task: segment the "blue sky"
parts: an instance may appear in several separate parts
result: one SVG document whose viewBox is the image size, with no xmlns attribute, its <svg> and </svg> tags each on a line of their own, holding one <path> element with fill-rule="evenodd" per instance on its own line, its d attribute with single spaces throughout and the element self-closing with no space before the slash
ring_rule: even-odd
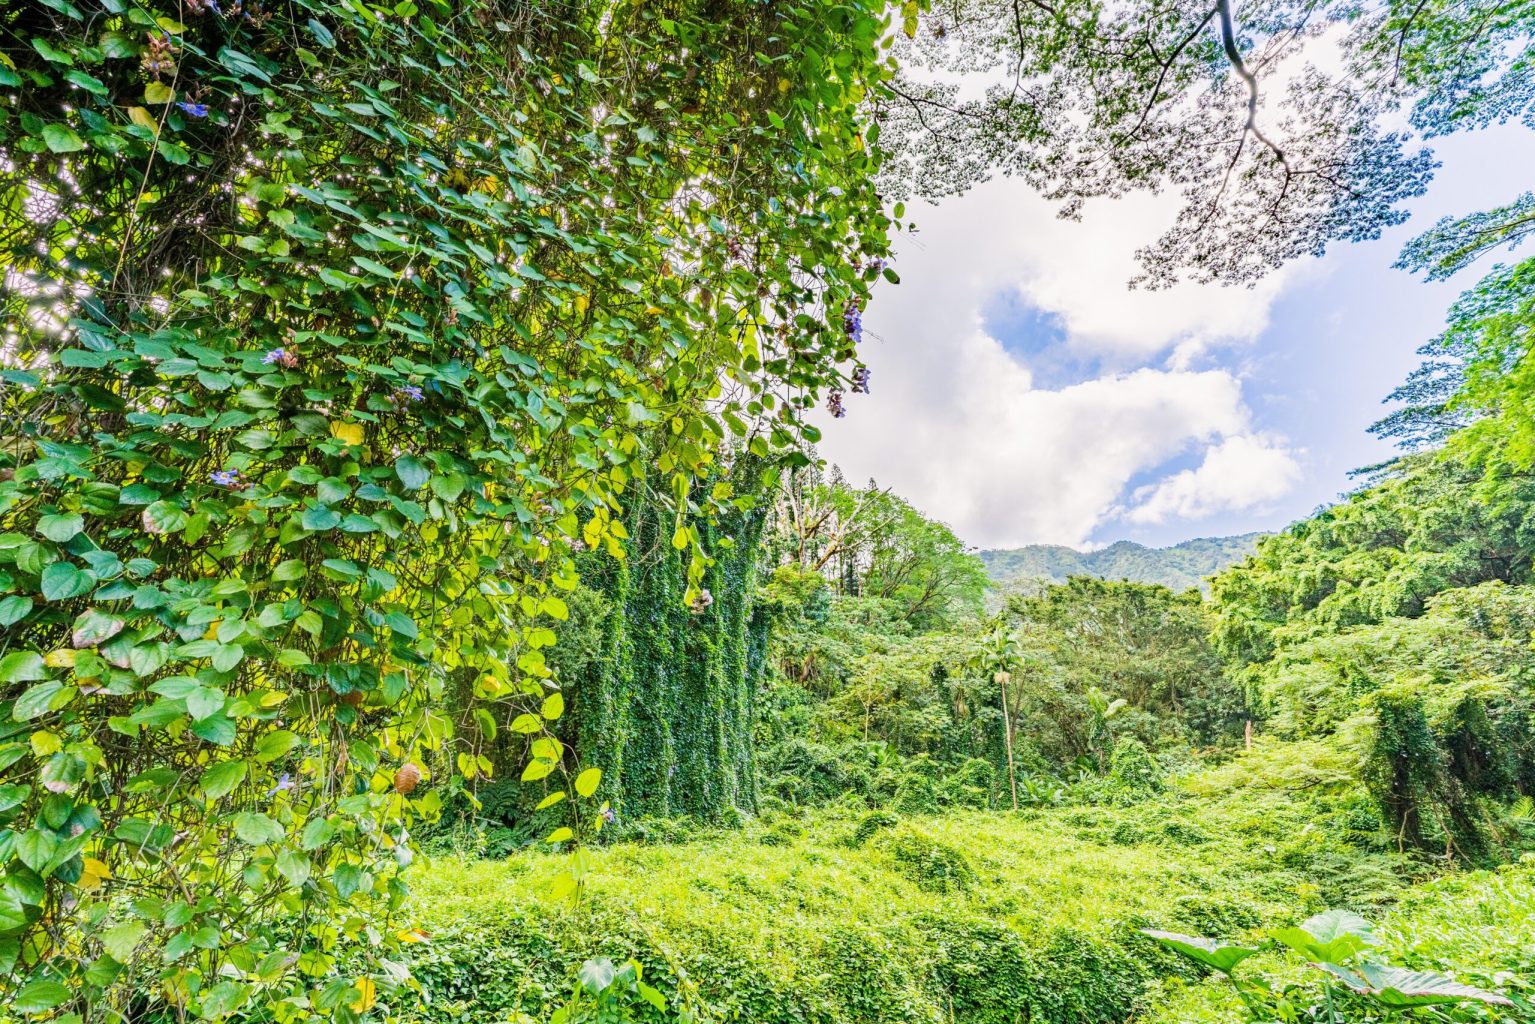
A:
<svg viewBox="0 0 1535 1024">
<path fill-rule="evenodd" d="M 955 527 L 967 541 L 985 547 L 1039 542 L 1094 546 L 1125 538 L 1159 546 L 1198 536 L 1277 529 L 1347 490 L 1349 470 L 1389 457 L 1390 449 L 1365 431 L 1385 410 L 1380 400 L 1417 364 L 1416 347 L 1440 331 L 1446 308 L 1486 267 L 1473 268 L 1449 283 L 1428 284 L 1390 266 L 1404 242 L 1439 217 L 1505 202 L 1523 191 L 1535 149 L 1532 133 L 1513 127 L 1437 141 L 1434 149 L 1444 165 L 1407 224 L 1370 243 L 1336 247 L 1324 258 L 1291 265 L 1251 290 L 1185 285 L 1164 293 L 1130 292 L 1133 252 L 1169 222 L 1176 198 L 1137 196 L 1089 207 L 1083 223 L 1062 222 L 1020 182 L 996 181 L 936 206 L 915 204 L 918 233 L 897 243 L 901 285 L 882 288 L 866 317 L 873 394 L 848 397 L 846 419 L 824 422 L 823 454 L 853 480 L 876 479 Z"/>
</svg>

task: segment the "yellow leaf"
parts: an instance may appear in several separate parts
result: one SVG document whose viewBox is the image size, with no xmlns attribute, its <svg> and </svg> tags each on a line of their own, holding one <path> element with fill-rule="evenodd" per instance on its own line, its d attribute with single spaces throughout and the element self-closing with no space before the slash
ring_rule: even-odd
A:
<svg viewBox="0 0 1535 1024">
<path fill-rule="evenodd" d="M 351 1008 L 359 1014 L 367 1012 L 376 1003 L 376 986 L 370 978 L 364 977 L 357 980 L 354 985 L 359 994 L 358 998 L 350 1003 Z"/>
<path fill-rule="evenodd" d="M 330 431 L 333 436 L 347 444 L 361 446 L 364 442 L 364 432 L 361 424 L 337 420 L 330 423 Z"/>
<path fill-rule="evenodd" d="M 133 106 L 128 108 L 129 119 L 134 124 L 153 131 L 157 129 L 158 123 L 145 107 Z"/>
<path fill-rule="evenodd" d="M 55 668 L 71 667 L 75 665 L 77 652 L 72 649 L 60 649 L 50 652 L 44 659 L 47 666 Z"/>
<path fill-rule="evenodd" d="M 552 832 L 545 840 L 549 843 L 558 843 L 568 841 L 574 837 L 573 831 L 568 827 L 560 827 Z"/>
<path fill-rule="evenodd" d="M 602 774 L 600 769 L 594 768 L 588 768 L 580 773 L 576 778 L 574 784 L 576 790 L 583 797 L 592 797 L 601 781 Z"/>
<path fill-rule="evenodd" d="M 564 712 L 564 700 L 563 695 L 557 692 L 548 696 L 542 703 L 541 713 L 544 718 L 552 721 L 558 719 Z"/>
<path fill-rule="evenodd" d="M 542 800 L 535 808 L 535 810 L 542 810 L 557 804 L 566 798 L 566 793 L 562 790 L 558 790 L 551 793 Z"/>
<path fill-rule="evenodd" d="M 170 87 L 159 81 L 152 81 L 146 85 L 144 92 L 144 102 L 149 105 L 163 105 L 174 99 L 175 93 Z"/>
<path fill-rule="evenodd" d="M 577 316 L 584 315 L 589 307 L 589 299 L 587 295 L 583 294 L 577 296 L 574 303 Z"/>
<path fill-rule="evenodd" d="M 62 742 L 56 734 L 46 731 L 40 731 L 32 734 L 30 738 L 30 745 L 36 757 L 46 757 L 57 753 L 62 747 Z"/>
<path fill-rule="evenodd" d="M 217 632 L 220 625 L 220 620 L 213 620 L 209 626 L 202 638 L 206 640 L 213 640 L 217 638 Z"/>
<path fill-rule="evenodd" d="M 411 944 L 426 943 L 430 942 L 428 934 L 419 929 L 406 929 L 399 932 L 396 937 L 399 942 Z"/>
<path fill-rule="evenodd" d="M 93 891 L 101 886 L 105 880 L 111 877 L 110 869 L 101 861 L 92 857 L 84 857 L 82 863 L 82 872 L 77 884 L 81 888 L 87 891 Z"/>
</svg>

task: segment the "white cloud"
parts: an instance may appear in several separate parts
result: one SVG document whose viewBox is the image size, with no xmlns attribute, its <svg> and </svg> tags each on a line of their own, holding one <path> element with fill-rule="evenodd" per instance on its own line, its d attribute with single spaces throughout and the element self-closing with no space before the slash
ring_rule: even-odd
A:
<svg viewBox="0 0 1535 1024">
<path fill-rule="evenodd" d="M 1266 277 L 1254 288 L 1233 288 L 1186 283 L 1162 290 L 1129 289 L 1126 285 L 1140 270 L 1134 251 L 1155 239 L 1169 226 L 1177 205 L 1171 197 L 1139 193 L 1090 206 L 1082 223 L 1056 218 L 1052 205 L 1032 196 L 1020 197 L 1010 227 L 1026 234 L 1029 243 L 1021 247 L 1014 269 L 1020 294 L 1033 305 L 1059 316 L 1067 332 L 1070 347 L 1079 354 L 1101 356 L 1118 365 L 1143 363 L 1171 350 L 1171 364 L 1183 367 L 1217 343 L 1252 342 L 1267 328 L 1270 305 L 1302 265 L 1294 264 Z"/>
<path fill-rule="evenodd" d="M 1206 450 L 1198 468 L 1183 470 L 1153 485 L 1138 488 L 1133 496 L 1134 504 L 1123 516 L 1130 523 L 1161 524 L 1173 518 L 1196 520 L 1222 512 L 1256 509 L 1286 496 L 1299 481 L 1302 474 L 1294 453 L 1276 438 L 1256 434 L 1230 435 Z"/>
<path fill-rule="evenodd" d="M 1256 291 L 1187 285 L 1166 293 L 1129 292 L 1124 285 L 1134 271 L 1133 250 L 1154 234 L 1154 211 L 1137 199 L 1115 202 L 1113 218 L 1090 216 L 1085 224 L 1064 223 L 1016 182 L 996 182 L 939 207 L 916 210 L 921 232 L 900 247 L 901 286 L 883 288 L 868 313 L 864 353 L 873 373 L 871 396 L 846 396 L 847 419 L 823 421 L 822 454 L 858 482 L 871 476 L 951 525 L 969 543 L 992 547 L 1041 542 L 1081 545 L 1102 525 L 1125 514 L 1127 486 L 1170 461 L 1255 435 L 1238 376 L 1226 368 L 1191 369 L 1188 355 L 1254 337 L 1264 326 L 1278 284 Z M 1055 390 L 1036 387 L 1032 372 L 985 331 L 980 310 L 994 297 L 1011 289 L 1060 318 L 1072 348 L 1108 367 L 1102 376 Z M 1202 477 L 1194 499 L 1167 508 L 1233 507 Z M 1148 490 L 1136 510 L 1158 501 Z M 1283 452 L 1282 443 L 1268 438 L 1271 451 Z"/>
</svg>

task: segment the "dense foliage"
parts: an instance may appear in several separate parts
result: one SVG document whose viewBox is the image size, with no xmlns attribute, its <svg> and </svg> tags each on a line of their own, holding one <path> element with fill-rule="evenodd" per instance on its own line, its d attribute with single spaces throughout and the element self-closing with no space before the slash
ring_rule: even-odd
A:
<svg viewBox="0 0 1535 1024">
<path fill-rule="evenodd" d="M 1534 743 L 1529 263 L 1497 269 L 1462 300 L 1380 432 L 1428 452 L 1377 469 L 1371 486 L 1260 544 L 1202 595 L 1191 586 L 1252 538 L 1179 551 L 1175 587 L 1078 577 L 1058 551 L 1037 559 L 1061 579 L 987 608 L 987 562 L 897 494 L 821 472 L 807 411 L 869 390 L 860 319 L 901 212 L 875 190 L 883 168 L 920 172 L 931 195 L 999 169 L 1024 176 L 1076 213 L 1088 199 L 1175 184 L 1188 201 L 1172 232 L 1147 251 L 1147 280 L 1248 280 L 1287 259 L 1394 225 L 1433 167 L 1391 120 L 1401 106 L 1426 136 L 1530 115 L 1528 12 L 1487 5 L 1292 3 L 1045 3 L 520 3 L 509 0 L 41 0 L 0 10 L 0 207 L 8 263 L 0 298 L 0 1015 L 63 1021 L 460 1019 L 549 1013 L 556 1022 L 680 1019 L 1121 1022 L 1138 1013 L 1218 1021 L 1236 1007 L 1144 932 L 1225 973 L 1251 956 L 1236 996 L 1260 1020 L 1415 1015 L 1458 982 L 1388 972 L 1466 968 L 1475 984 L 1432 1013 L 1468 1021 L 1528 1012 L 1528 870 L 1478 875 L 1478 891 L 1410 887 L 1447 866 L 1512 860 L 1530 845 Z M 1530 196 L 1424 234 L 1403 261 L 1439 277 L 1528 232 Z M 1500 920 L 1475 942 L 1414 945 L 1412 891 Z M 1334 908 L 1387 913 L 1380 953 L 1320 946 L 1365 934 Z M 1144 553 L 1120 544 L 1072 564 L 1107 576 L 1143 572 Z M 1293 947 L 1331 977 L 1296 980 L 1256 942 Z M 424 837 L 440 860 L 413 898 L 404 883 Z M 984 96 L 952 73 L 990 75 Z M 1335 44 L 1329 71 L 1305 58 Z"/>
<path fill-rule="evenodd" d="M 1051 1022 L 1115 1022 L 1153 1013 L 1157 1020 L 1224 1019 L 1224 993 L 1140 934 L 1142 927 L 1229 936 L 1251 942 L 1330 907 L 1347 906 L 1379 918 L 1388 956 L 1413 967 L 1455 971 L 1462 982 L 1528 995 L 1531 870 L 1462 875 L 1450 883 L 1413 884 L 1409 861 L 1371 849 L 1352 828 L 1351 805 L 1313 790 L 1294 795 L 1256 787 L 1214 798 L 1164 797 L 1131 808 L 1083 807 L 999 815 L 971 810 L 904 818 L 878 812 L 771 814 L 743 831 L 682 835 L 651 845 L 626 844 L 592 852 L 590 897 L 575 907 L 550 901 L 545 888 L 561 865 L 542 855 L 502 863 L 443 861 L 416 888 L 411 911 L 433 942 L 411 947 L 412 969 L 425 991 L 396 1007 L 403 1019 L 443 1023 L 482 1013 L 534 1012 L 568 989 L 571 966 L 588 957 L 634 958 L 667 1002 L 667 1012 L 641 1008 L 640 1020 L 872 1021 Z M 1476 935 L 1463 946 L 1454 937 L 1469 921 Z M 1321 1002 L 1315 978 L 1294 978 Z"/>
<path fill-rule="evenodd" d="M 702 487 L 727 436 L 766 459 L 801 443 L 804 410 L 852 368 L 858 313 L 886 250 L 887 218 L 872 183 L 880 148 L 860 109 L 888 78 L 879 5 L 372 3 L 332 0 L 49 0 L 0 10 L 0 194 L 6 255 L 0 479 L 0 705 L 7 723 L 0 751 L 0 974 L 10 1012 L 106 1020 L 149 1015 L 356 1019 L 401 978 L 393 950 L 411 829 L 463 784 L 495 768 L 483 748 L 511 725 L 530 780 L 561 778 L 574 756 L 541 726 L 562 711 L 545 654 L 580 582 L 576 543 L 622 558 L 629 515 L 673 548 L 656 589 L 697 601 L 716 557 L 717 517 L 743 514 L 729 488 Z M 571 785 L 557 842 L 599 824 L 593 773 Z"/>
</svg>

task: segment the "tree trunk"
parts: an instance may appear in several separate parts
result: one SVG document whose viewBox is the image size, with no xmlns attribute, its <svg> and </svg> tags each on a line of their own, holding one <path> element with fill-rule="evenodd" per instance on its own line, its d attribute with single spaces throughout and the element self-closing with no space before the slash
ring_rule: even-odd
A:
<svg viewBox="0 0 1535 1024">
<path fill-rule="evenodd" d="M 1004 734 L 1008 766 L 1008 775 L 1010 784 L 1012 808 L 1016 811 L 1018 807 L 1018 802 L 1012 738 L 1013 730 L 1010 712 L 1008 706 L 1006 690 L 1007 680 L 1003 679 L 999 683 L 1002 707 L 1004 715 Z M 998 673 L 1005 676 L 1007 673 Z"/>
</svg>

